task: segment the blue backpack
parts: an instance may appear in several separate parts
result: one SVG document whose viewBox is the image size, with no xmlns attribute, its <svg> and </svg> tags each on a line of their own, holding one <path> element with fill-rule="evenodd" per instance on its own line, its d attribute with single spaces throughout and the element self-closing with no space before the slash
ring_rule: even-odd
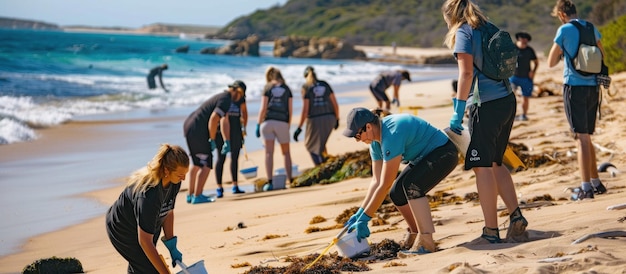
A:
<svg viewBox="0 0 626 274">
<path fill-rule="evenodd" d="M 507 80 L 514 74 L 517 63 L 518 51 L 519 51 L 508 32 L 501 30 L 490 22 L 487 22 L 478 28 L 482 37 L 482 55 L 483 53 L 482 67 L 478 67 L 474 61 L 474 65 L 484 74 L 488 77 L 495 80 Z"/>
</svg>

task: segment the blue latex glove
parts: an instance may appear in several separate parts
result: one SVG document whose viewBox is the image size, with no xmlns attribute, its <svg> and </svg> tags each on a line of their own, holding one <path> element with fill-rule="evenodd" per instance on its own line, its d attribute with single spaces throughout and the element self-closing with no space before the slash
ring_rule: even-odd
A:
<svg viewBox="0 0 626 274">
<path fill-rule="evenodd" d="M 211 147 L 211 151 L 215 150 L 216 148 L 216 144 L 214 140 L 210 139 L 208 140 L 209 142 Z"/>
<path fill-rule="evenodd" d="M 293 137 L 294 141 L 298 142 L 296 141 L 298 141 L 298 137 L 301 133 L 302 131 L 300 127 L 298 127 L 294 133 Z"/>
<path fill-rule="evenodd" d="M 465 100 L 458 100 L 455 98 L 453 98 L 453 104 L 454 112 L 450 121 L 450 129 L 457 134 L 461 135 L 462 130 L 464 129 L 462 125 L 462 123 L 463 117 L 465 112 L 466 102 Z"/>
<path fill-rule="evenodd" d="M 371 219 L 371 217 L 367 215 L 367 214 L 363 212 L 358 218 L 354 224 L 348 229 L 348 233 L 352 232 L 352 231 L 356 230 L 358 243 L 362 241 L 361 240 L 370 236 L 370 231 L 368 227 L 368 223 Z"/>
<path fill-rule="evenodd" d="M 226 155 L 227 153 L 231 152 L 230 143 L 230 142 L 231 141 L 228 140 L 224 141 L 224 143 L 222 147 L 221 152 L 222 155 Z"/>
<path fill-rule="evenodd" d="M 168 240 L 166 240 L 163 238 L 161 239 L 165 246 L 166 246 L 170 253 L 170 257 L 172 258 L 172 266 L 175 267 L 176 265 L 176 261 L 181 261 L 182 263 L 182 253 L 178 250 L 176 246 L 177 244 L 177 236 L 175 236 Z"/>
<path fill-rule="evenodd" d="M 256 126 L 256 137 L 259 138 L 260 138 L 261 134 L 260 133 L 260 126 L 258 123 Z"/>
<path fill-rule="evenodd" d="M 357 212 L 349 218 L 349 219 L 344 225 L 344 227 L 349 226 L 350 226 L 356 222 L 356 221 L 361 215 L 364 211 L 364 209 L 363 208 L 359 208 Z"/>
</svg>

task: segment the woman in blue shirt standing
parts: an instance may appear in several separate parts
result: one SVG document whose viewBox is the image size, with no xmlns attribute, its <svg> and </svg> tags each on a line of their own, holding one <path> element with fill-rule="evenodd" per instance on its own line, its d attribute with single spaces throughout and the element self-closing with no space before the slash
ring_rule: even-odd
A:
<svg viewBox="0 0 626 274">
<path fill-rule="evenodd" d="M 500 195 L 510 214 L 510 222 L 507 234 L 507 241 L 522 241 L 527 238 L 526 227 L 528 223 L 520 211 L 513 181 L 509 171 L 502 163 L 503 158 L 509 139 L 516 111 L 516 98 L 507 86 L 507 81 L 490 79 L 477 68 L 481 68 L 483 60 L 481 34 L 478 28 L 487 23 L 487 17 L 483 14 L 478 6 L 469 0 L 447 0 L 442 7 L 443 17 L 449 29 L 444 42 L 448 47 L 452 49 L 457 60 L 459 70 L 458 91 L 453 99 L 454 112 L 450 122 L 450 129 L 458 134 L 463 130 L 462 121 L 465 111 L 467 100 L 471 102 L 468 108 L 470 117 L 468 124 L 471 140 L 466 154 L 464 166 L 465 170 L 472 169 L 476 176 L 476 184 L 485 221 L 485 225 L 481 238 L 491 243 L 498 243 L 502 241 L 499 235 L 497 215 L 497 196 Z"/>
<path fill-rule="evenodd" d="M 458 162 L 458 152 L 455 146 L 444 133 L 427 122 L 415 116 L 407 114 L 390 115 L 381 119 L 369 110 L 364 108 L 355 108 L 347 116 L 347 127 L 343 134 L 370 145 L 373 178 L 365 198 L 356 214 L 352 216 L 348 222 L 349 231 L 356 230 L 358 240 L 368 237 L 370 233 L 367 225 L 388 194 L 406 221 L 409 227 L 409 232 L 403 243 L 403 253 L 416 254 L 424 254 L 436 251 L 436 245 L 432 235 L 435 231 L 428 200 L 425 195 L 451 172 L 456 166 Z M 402 162 L 408 164 L 398 176 L 398 171 Z M 414 241 L 419 231 L 418 242 Z"/>
</svg>

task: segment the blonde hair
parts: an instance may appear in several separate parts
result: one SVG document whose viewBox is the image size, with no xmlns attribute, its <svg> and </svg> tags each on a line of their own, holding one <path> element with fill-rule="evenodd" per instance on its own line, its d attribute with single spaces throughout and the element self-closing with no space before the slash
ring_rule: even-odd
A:
<svg viewBox="0 0 626 274">
<path fill-rule="evenodd" d="M 478 5 L 469 0 L 447 0 L 442 6 L 442 12 L 445 19 L 449 26 L 449 30 L 445 37 L 444 44 L 451 49 L 455 46 L 456 33 L 462 24 L 466 23 L 474 29 L 476 29 L 487 22 L 488 18 L 483 14 Z"/>
<path fill-rule="evenodd" d="M 162 144 L 157 153 L 147 165 L 147 166 L 134 172 L 129 178 L 128 185 L 133 187 L 133 192 L 142 192 L 149 188 L 158 185 L 166 175 L 166 171 L 172 172 L 181 167 L 189 167 L 189 157 L 185 150 L 179 146 L 176 145 Z"/>
<path fill-rule="evenodd" d="M 276 68 L 272 66 L 268 67 L 265 74 L 267 84 L 273 81 L 278 82 L 285 84 L 287 84 L 286 83 L 279 69 Z"/>
<path fill-rule="evenodd" d="M 315 70 L 310 70 L 307 75 L 305 79 L 306 84 L 311 85 L 317 82 L 317 77 L 315 72 L 313 71 Z"/>
</svg>

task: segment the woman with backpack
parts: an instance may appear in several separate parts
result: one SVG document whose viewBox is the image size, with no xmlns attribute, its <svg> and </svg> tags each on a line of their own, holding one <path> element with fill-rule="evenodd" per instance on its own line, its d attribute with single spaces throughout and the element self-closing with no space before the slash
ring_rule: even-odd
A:
<svg viewBox="0 0 626 274">
<path fill-rule="evenodd" d="M 256 128 L 256 137 L 260 138 L 262 134 L 266 151 L 265 156 L 265 161 L 266 173 L 268 178 L 269 190 L 273 189 L 272 181 L 273 159 L 275 140 L 279 143 L 282 151 L 287 179 L 290 183 L 292 179 L 292 165 L 290 153 L 290 138 L 289 131 L 292 114 L 292 93 L 290 89 L 286 84 L 281 72 L 276 67 L 269 67 L 265 74 L 267 83 L 264 88 L 261 106 L 258 115 L 259 119 Z"/>
<path fill-rule="evenodd" d="M 491 243 L 502 243 L 498 229 L 497 196 L 500 195 L 511 215 L 506 240 L 510 242 L 523 241 L 527 239 L 526 227 L 528 223 L 520 211 L 513 181 L 508 169 L 502 164 L 503 156 L 507 146 L 516 111 L 516 98 L 509 88 L 507 80 L 495 80 L 486 76 L 479 68 L 483 68 L 483 49 L 482 36 L 480 28 L 490 27 L 486 17 L 477 5 L 469 0 L 447 0 L 442 7 L 443 16 L 449 30 L 445 38 L 445 45 L 452 49 L 458 64 L 459 71 L 458 84 L 458 91 L 453 99 L 454 112 L 450 122 L 451 134 L 461 134 L 463 129 L 462 122 L 466 107 L 466 102 L 470 99 L 468 125 L 471 138 L 465 159 L 464 170 L 472 169 L 476 176 L 476 184 L 485 221 L 481 238 Z"/>
</svg>

